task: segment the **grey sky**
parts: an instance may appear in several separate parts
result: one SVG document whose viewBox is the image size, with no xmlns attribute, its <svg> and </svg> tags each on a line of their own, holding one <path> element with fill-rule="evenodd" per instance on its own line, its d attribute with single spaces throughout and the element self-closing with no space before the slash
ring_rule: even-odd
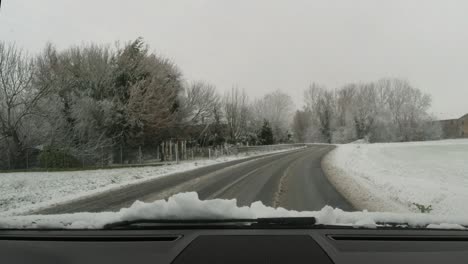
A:
<svg viewBox="0 0 468 264">
<path fill-rule="evenodd" d="M 142 36 L 154 50 L 174 60 L 180 67 L 188 80 L 203 79 L 211 82 L 222 90 L 229 89 L 234 83 L 247 90 L 253 97 L 278 89 L 288 92 L 299 105 L 304 89 L 312 82 L 319 82 L 331 88 L 340 86 L 347 82 L 369 81 L 384 77 L 398 77 L 407 79 L 415 86 L 433 95 L 433 112 L 442 117 L 456 117 L 468 112 L 468 1 L 428 0 L 415 1 L 407 0 L 389 0 L 385 1 L 369 0 L 318 1 L 270 0 L 184 0 L 105 0 L 4 0 L 0 14 L 0 39 L 14 42 L 33 52 L 39 51 L 48 40 L 62 48 L 83 42 L 112 43 L 117 40 L 126 41 Z"/>
</svg>

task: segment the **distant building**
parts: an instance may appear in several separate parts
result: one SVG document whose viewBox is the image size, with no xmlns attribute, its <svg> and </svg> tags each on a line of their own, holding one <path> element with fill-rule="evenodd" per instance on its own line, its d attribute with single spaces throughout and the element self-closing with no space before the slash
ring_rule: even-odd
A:
<svg viewBox="0 0 468 264">
<path fill-rule="evenodd" d="M 443 133 L 443 137 L 446 138 L 468 138 L 468 114 L 465 114 L 465 115 L 457 119 L 453 119 L 441 120 L 437 121 L 441 126 Z"/>
</svg>

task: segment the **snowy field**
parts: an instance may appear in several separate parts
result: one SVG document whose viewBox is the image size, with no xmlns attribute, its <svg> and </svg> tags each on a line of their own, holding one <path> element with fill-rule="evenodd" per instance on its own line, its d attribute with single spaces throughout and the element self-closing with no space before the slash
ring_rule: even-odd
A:
<svg viewBox="0 0 468 264">
<path fill-rule="evenodd" d="M 466 208 L 468 204 L 468 139 L 459 139 L 457 140 L 447 140 L 423 142 L 395 143 L 357 144 L 340 145 L 325 157 L 322 164 L 330 180 L 341 193 L 358 209 L 363 210 L 394 212 L 418 212 L 422 210 L 417 207 L 429 208 L 429 214 L 447 216 L 462 216 L 468 219 L 468 212 Z"/>
<path fill-rule="evenodd" d="M 200 160 L 171 165 L 111 169 L 61 172 L 29 172 L 7 173 L 0 173 L 0 216 L 24 214 L 43 208 L 46 208 L 53 205 L 70 201 L 91 195 L 120 188 L 125 186 L 142 182 L 169 175 L 219 163 L 272 153 L 278 153 L 290 150 L 282 150 L 266 152 L 265 151 L 246 154 L 240 154 L 237 156 L 226 156 L 210 160 Z"/>
<path fill-rule="evenodd" d="M 47 229 L 54 228 L 79 229 L 101 229 L 107 224 L 115 222 L 148 219 L 169 219 L 173 220 L 188 219 L 249 219 L 275 217 L 315 217 L 318 224 L 350 226 L 357 227 L 374 228 L 385 225 L 384 222 L 389 222 L 403 226 L 445 229 L 465 229 L 468 224 L 468 217 L 456 217 L 436 216 L 425 214 L 409 214 L 358 212 L 346 212 L 326 206 L 322 210 L 311 212 L 304 211 L 300 212 L 266 206 L 259 202 L 255 202 L 249 206 L 238 207 L 235 199 L 231 200 L 218 199 L 210 200 L 200 200 L 196 192 L 189 193 L 179 193 L 166 200 L 160 200 L 150 203 L 136 201 L 131 207 L 122 209 L 118 212 L 86 213 L 81 213 L 57 215 L 43 215 L 9 216 L 0 218 L 0 228 L 24 229 L 29 228 Z"/>
</svg>

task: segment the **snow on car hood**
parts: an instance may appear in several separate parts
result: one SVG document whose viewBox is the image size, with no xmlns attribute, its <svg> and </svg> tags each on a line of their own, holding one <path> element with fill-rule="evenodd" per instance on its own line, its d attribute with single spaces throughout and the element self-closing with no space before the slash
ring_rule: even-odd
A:
<svg viewBox="0 0 468 264">
<path fill-rule="evenodd" d="M 426 214 L 418 214 L 410 213 L 406 214 L 371 212 L 364 211 L 358 212 L 347 212 L 327 206 L 319 211 L 296 211 L 270 207 L 264 205 L 260 202 L 255 202 L 248 206 L 238 207 L 236 199 L 230 200 L 219 199 L 207 200 L 200 200 L 196 192 L 177 194 L 167 199 L 148 203 L 137 201 L 130 207 L 122 209 L 117 212 L 79 213 L 55 215 L 32 215 L 3 217 L 0 221 L 0 228 L 6 229 L 101 229 L 104 225 L 116 222 L 144 219 L 169 219 L 173 220 L 190 219 L 249 219 L 275 217 L 315 217 L 318 224 L 374 228 L 378 226 L 376 223 L 388 222 L 396 224 L 406 224 L 411 227 L 419 227 L 457 229 L 464 229 L 463 225 L 468 227 L 468 219 L 464 217 L 451 217 Z"/>
</svg>

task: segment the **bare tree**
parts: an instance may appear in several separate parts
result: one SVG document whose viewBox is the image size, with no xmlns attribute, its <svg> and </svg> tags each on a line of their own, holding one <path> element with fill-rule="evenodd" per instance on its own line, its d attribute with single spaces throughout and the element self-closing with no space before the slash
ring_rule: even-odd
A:
<svg viewBox="0 0 468 264">
<path fill-rule="evenodd" d="M 383 79 L 378 82 L 377 85 L 382 87 L 380 89 L 386 91 L 386 98 L 387 108 L 393 124 L 396 126 L 398 138 L 399 141 L 419 140 L 424 139 L 422 128 L 427 121 L 431 120 L 427 112 L 431 104 L 431 99 L 430 95 L 422 93 L 421 90 L 415 88 L 410 85 L 408 81 L 399 79 Z"/>
<path fill-rule="evenodd" d="M 27 139 L 27 130 L 25 130 L 26 120 L 32 116 L 38 114 L 37 108 L 38 102 L 48 93 L 48 87 L 38 87 L 33 84 L 35 69 L 34 60 L 21 50 L 14 45 L 0 42 L 0 137 L 7 145 L 8 157 L 11 166 L 19 166 L 18 162 L 21 159 L 26 148 L 25 143 Z"/>
<path fill-rule="evenodd" d="M 224 95 L 223 102 L 224 113 L 226 120 L 228 128 L 229 137 L 233 143 L 238 143 L 242 138 L 246 136 L 247 132 L 249 114 L 248 103 L 248 99 L 245 91 L 237 87 L 233 87 L 231 90 Z"/>
<path fill-rule="evenodd" d="M 294 139 L 296 142 L 303 143 L 308 141 L 309 137 L 308 133 L 311 126 L 310 122 L 311 122 L 310 114 L 306 111 L 303 111 L 299 110 L 294 113 L 292 128 L 294 133 Z"/>
<path fill-rule="evenodd" d="M 332 124 L 334 116 L 335 103 L 334 96 L 333 92 L 328 90 L 322 86 L 321 86 L 313 82 L 305 92 L 304 96 L 306 105 L 306 110 L 310 111 L 312 122 L 312 126 L 316 126 L 322 137 L 325 142 L 331 143 L 332 139 Z"/>
<path fill-rule="evenodd" d="M 336 125 L 340 127 L 349 125 L 350 121 L 352 121 L 352 109 L 353 101 L 355 98 L 357 90 L 357 84 L 348 84 L 337 90 L 335 94 L 336 98 Z"/>
<path fill-rule="evenodd" d="M 351 108 L 355 129 L 357 138 L 361 139 L 369 135 L 373 127 L 377 117 L 379 105 L 377 103 L 377 98 L 376 91 L 374 83 L 366 83 L 362 84 L 359 84 Z"/>
<path fill-rule="evenodd" d="M 185 115 L 186 113 L 187 122 L 194 124 L 208 124 L 212 122 L 215 114 L 215 110 L 220 103 L 220 98 L 216 91 L 216 87 L 206 82 L 202 81 L 197 81 L 192 83 L 186 88 L 185 92 L 184 101 L 183 100 Z"/>
<path fill-rule="evenodd" d="M 356 134 L 353 117 L 353 108 L 354 102 L 358 89 L 356 84 L 348 84 L 335 91 L 335 101 L 336 107 L 335 112 L 334 125 L 333 123 L 334 128 L 332 134 L 332 141 L 335 143 L 346 143 L 351 141 L 356 138 Z"/>
<path fill-rule="evenodd" d="M 254 115 L 254 119 L 257 124 L 262 124 L 264 120 L 268 120 L 271 125 L 273 132 L 274 139 L 278 142 L 282 142 L 287 140 L 288 132 L 291 128 L 291 122 L 293 115 L 294 104 L 290 96 L 287 94 L 278 90 L 271 93 L 267 94 L 262 98 L 255 101 L 252 107 L 253 109 L 252 114 Z"/>
<path fill-rule="evenodd" d="M 185 90 L 181 98 L 181 112 L 183 123 L 188 125 L 193 128 L 186 131 L 186 135 L 193 139 L 197 140 L 199 144 L 203 145 L 211 143 L 214 144 L 219 144 L 221 141 L 219 137 L 220 129 L 219 123 L 220 117 L 221 100 L 215 86 L 203 81 L 194 81 L 186 86 Z M 211 127 L 212 125 L 217 127 Z"/>
</svg>

